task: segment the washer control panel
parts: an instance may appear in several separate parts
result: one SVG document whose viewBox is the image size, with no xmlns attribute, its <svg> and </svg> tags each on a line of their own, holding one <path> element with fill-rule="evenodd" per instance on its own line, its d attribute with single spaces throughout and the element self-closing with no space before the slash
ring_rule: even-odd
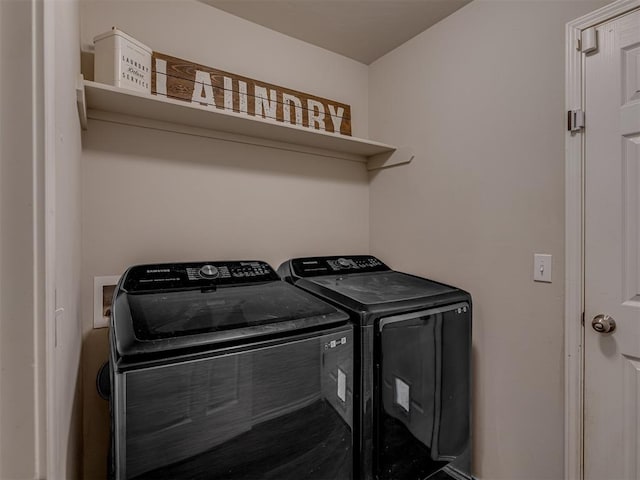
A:
<svg viewBox="0 0 640 480">
<path fill-rule="evenodd" d="M 387 271 L 391 269 L 375 257 L 371 256 L 359 256 L 345 256 L 317 257 L 299 258 L 291 260 L 291 265 L 294 275 L 298 277 L 309 277 L 325 275 L 332 275 L 338 273 L 342 274 L 368 272 L 383 271 Z"/>
<path fill-rule="evenodd" d="M 261 261 L 237 261 L 219 262 L 212 261 L 208 262 L 197 262 L 170 264 L 163 264 L 141 265 L 132 267 L 127 271 L 123 287 L 127 292 L 133 292 L 201 288 L 215 288 L 219 286 L 235 285 L 279 280 L 278 274 L 266 263 Z"/>
</svg>

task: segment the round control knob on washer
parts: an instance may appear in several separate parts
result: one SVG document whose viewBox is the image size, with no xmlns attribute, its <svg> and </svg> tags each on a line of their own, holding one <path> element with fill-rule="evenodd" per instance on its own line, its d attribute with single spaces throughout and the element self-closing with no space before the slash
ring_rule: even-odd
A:
<svg viewBox="0 0 640 480">
<path fill-rule="evenodd" d="M 339 258 L 337 261 L 338 265 L 342 267 L 348 267 L 351 265 L 350 261 L 344 258 Z"/>
<path fill-rule="evenodd" d="M 212 279 L 218 277 L 219 273 L 218 268 L 212 265 L 205 265 L 199 270 L 200 275 L 204 278 Z"/>
</svg>

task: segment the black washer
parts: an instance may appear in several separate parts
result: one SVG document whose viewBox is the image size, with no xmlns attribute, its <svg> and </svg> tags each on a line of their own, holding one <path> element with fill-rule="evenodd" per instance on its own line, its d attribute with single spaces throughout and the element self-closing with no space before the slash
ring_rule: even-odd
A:
<svg viewBox="0 0 640 480">
<path fill-rule="evenodd" d="M 277 271 L 283 279 L 348 312 L 355 326 L 358 349 L 356 353 L 357 393 L 357 409 L 358 447 L 356 451 L 357 478 L 384 480 L 422 480 L 436 474 L 460 478 L 471 478 L 470 454 L 471 368 L 471 297 L 467 292 L 448 285 L 393 270 L 373 256 L 346 256 L 296 258 L 283 263 Z"/>
<path fill-rule="evenodd" d="M 112 477 L 119 479 L 219 479 L 274 478 L 286 480 L 349 480 L 353 478 L 353 362 L 354 334 L 347 314 L 315 297 L 282 281 L 268 264 L 258 261 L 218 262 L 201 262 L 131 266 L 122 277 L 115 292 L 110 335 L 111 418 L 112 426 Z"/>
</svg>

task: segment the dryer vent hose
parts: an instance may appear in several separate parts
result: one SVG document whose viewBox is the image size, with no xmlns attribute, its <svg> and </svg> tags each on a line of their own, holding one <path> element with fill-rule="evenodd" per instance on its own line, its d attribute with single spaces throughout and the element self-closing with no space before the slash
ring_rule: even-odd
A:
<svg viewBox="0 0 640 480">
<path fill-rule="evenodd" d="M 109 363 L 107 360 L 100 368 L 97 374 L 96 379 L 96 388 L 99 395 L 102 399 L 106 400 L 110 400 L 111 387 L 110 380 L 109 367 Z"/>
</svg>

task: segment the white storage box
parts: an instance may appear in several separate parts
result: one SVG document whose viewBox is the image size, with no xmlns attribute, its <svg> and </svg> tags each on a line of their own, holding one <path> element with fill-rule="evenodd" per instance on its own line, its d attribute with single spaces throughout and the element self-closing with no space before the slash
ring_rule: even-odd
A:
<svg viewBox="0 0 640 480">
<path fill-rule="evenodd" d="M 95 51 L 94 70 L 94 81 L 123 88 L 142 91 L 151 93 L 151 58 L 152 50 L 148 47 L 125 33 L 113 27 L 111 31 L 99 35 L 94 38 Z"/>
</svg>

